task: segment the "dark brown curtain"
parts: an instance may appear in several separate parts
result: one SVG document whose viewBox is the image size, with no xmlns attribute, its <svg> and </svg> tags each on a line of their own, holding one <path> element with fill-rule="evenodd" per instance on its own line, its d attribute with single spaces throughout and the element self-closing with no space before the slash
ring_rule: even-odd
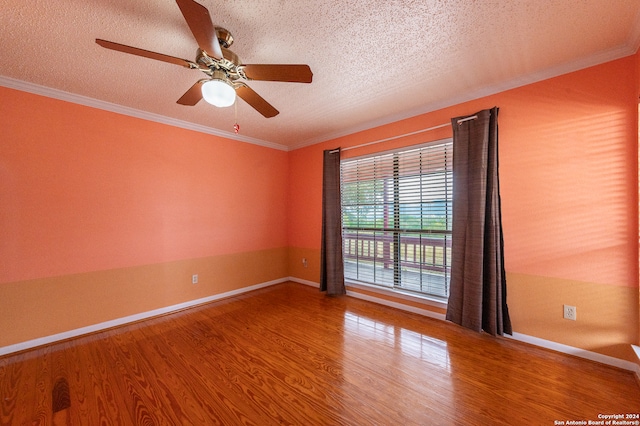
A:
<svg viewBox="0 0 640 426">
<path fill-rule="evenodd" d="M 451 274 L 450 293 L 446 319 L 478 332 L 482 330 L 495 336 L 512 333 L 506 300 L 506 282 L 504 266 L 503 239 L 498 173 L 498 108 L 480 111 L 472 116 L 453 118 L 453 213 Z"/>
<path fill-rule="evenodd" d="M 321 245 L 321 266 L 320 291 L 326 291 L 328 295 L 342 295 L 346 293 L 344 281 L 344 270 L 342 246 L 341 202 L 340 191 L 340 148 L 332 150 L 325 150 L 323 162 L 322 240 Z"/>
</svg>

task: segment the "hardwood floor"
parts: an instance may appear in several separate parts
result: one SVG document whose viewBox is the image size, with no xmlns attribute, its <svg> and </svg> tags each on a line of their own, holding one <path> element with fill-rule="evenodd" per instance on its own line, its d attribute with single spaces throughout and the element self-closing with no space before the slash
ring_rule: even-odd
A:
<svg viewBox="0 0 640 426">
<path fill-rule="evenodd" d="M 469 332 L 454 325 L 347 297 L 329 299 L 313 288 L 293 283 L 285 283 L 233 298 L 0 359 L 0 425 L 47 424 L 98 425 L 106 424 L 229 425 L 333 425 L 490 425 L 553 425 L 566 420 L 600 420 L 598 414 L 640 413 L 640 389 L 632 373 L 504 339 Z"/>
</svg>

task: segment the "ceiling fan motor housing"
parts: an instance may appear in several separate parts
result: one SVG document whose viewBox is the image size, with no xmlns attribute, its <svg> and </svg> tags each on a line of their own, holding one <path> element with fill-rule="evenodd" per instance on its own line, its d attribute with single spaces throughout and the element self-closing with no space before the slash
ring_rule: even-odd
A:
<svg viewBox="0 0 640 426">
<path fill-rule="evenodd" d="M 225 72 L 229 78 L 234 80 L 238 78 L 237 67 L 241 65 L 239 57 L 234 53 L 228 49 L 222 48 L 224 58 L 218 59 L 212 58 L 200 49 L 197 50 L 196 57 L 196 62 L 203 65 L 208 68 L 211 72 L 204 72 L 210 75 L 214 70 L 221 70 Z"/>
<path fill-rule="evenodd" d="M 216 32 L 218 40 L 221 46 L 221 47 L 226 48 L 228 49 L 233 43 L 234 39 L 231 33 L 226 29 L 222 27 L 215 27 Z"/>
</svg>

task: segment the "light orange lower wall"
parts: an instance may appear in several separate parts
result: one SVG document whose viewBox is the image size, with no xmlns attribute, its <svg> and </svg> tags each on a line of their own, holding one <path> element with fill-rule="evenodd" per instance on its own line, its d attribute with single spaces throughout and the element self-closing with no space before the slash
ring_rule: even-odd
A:
<svg viewBox="0 0 640 426">
<path fill-rule="evenodd" d="M 637 289 L 632 287 L 614 286 L 596 283 L 514 273 L 507 273 L 509 311 L 514 331 L 524 334 L 629 361 L 636 362 L 636 357 L 629 343 L 634 341 L 638 333 L 638 312 Z M 563 304 L 577 306 L 577 321 L 563 319 Z"/>
<path fill-rule="evenodd" d="M 319 283 L 320 279 L 320 250 L 311 248 L 289 247 L 288 250 L 288 260 L 289 276 L 292 277 L 297 278 L 315 283 Z M 306 268 L 303 263 L 304 258 L 307 262 Z"/>
<path fill-rule="evenodd" d="M 287 185 L 288 157 L 286 152 L 206 134 L 10 89 L 0 88 L 0 347 L 11 345 L 194 300 L 257 284 L 287 277 Z M 191 285 L 191 274 L 199 274 L 199 284 Z"/>
<path fill-rule="evenodd" d="M 0 284 L 0 348 L 64 332 L 211 296 L 287 277 L 287 248 L 223 255 L 155 264 L 6 283 Z M 198 284 L 192 284 L 192 274 L 198 274 Z"/>
<path fill-rule="evenodd" d="M 507 273 L 508 291 L 508 303 L 513 327 L 515 332 L 609 356 L 637 363 L 637 358 L 630 345 L 622 342 L 632 342 L 638 333 L 638 325 L 635 320 L 638 316 L 637 289 L 623 286 L 613 286 L 587 282 L 513 273 Z M 289 247 L 289 276 L 316 283 L 319 282 L 320 251 L 316 249 Z M 350 286 L 349 290 L 388 301 L 445 315 L 447 309 L 442 309 L 426 304 Z M 563 304 L 577 306 L 578 321 L 571 321 L 563 318 Z M 307 269 L 302 264 L 302 258 L 307 258 Z"/>
</svg>

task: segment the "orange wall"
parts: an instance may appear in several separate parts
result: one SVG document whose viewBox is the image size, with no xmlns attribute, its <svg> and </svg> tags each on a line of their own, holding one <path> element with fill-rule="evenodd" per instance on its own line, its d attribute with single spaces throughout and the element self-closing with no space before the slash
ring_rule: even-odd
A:
<svg viewBox="0 0 640 426">
<path fill-rule="evenodd" d="M 319 282 L 321 149 L 352 146 L 445 123 L 452 117 L 499 105 L 501 176 L 509 302 L 515 331 L 624 359 L 634 359 L 628 346 L 639 338 L 638 259 L 637 99 L 639 83 L 638 58 L 634 56 L 287 153 L 238 142 L 0 87 L 0 127 L 3 133 L 0 148 L 0 332 L 0 347 L 289 276 Z M 347 157 L 449 137 L 449 128 L 345 152 Z M 577 305 L 578 321 L 570 322 L 561 318 L 563 303 Z M 189 282 L 193 273 L 201 275 L 196 287 Z"/>
<path fill-rule="evenodd" d="M 637 80 L 636 56 L 632 56 L 590 68 L 312 146 L 290 152 L 289 251 L 316 252 L 312 262 L 319 262 L 322 150 L 340 146 L 345 148 L 446 123 L 453 117 L 499 106 L 500 172 L 509 302 L 515 332 L 630 360 L 634 360 L 630 346 L 638 340 L 638 273 Z M 347 151 L 342 154 L 349 157 L 450 137 L 450 127 L 427 133 Z M 571 322 L 562 318 L 562 304 L 577 305 L 578 322 Z M 318 282 L 318 277 L 307 275 L 302 278 Z M 291 263 L 300 261 L 290 255 Z"/>
<path fill-rule="evenodd" d="M 0 87 L 0 127 L 3 136 L 0 145 L 0 327 L 0 346 L 77 328 L 287 276 L 286 192 L 288 153 Z M 190 274 L 200 274 L 200 283 L 193 287 Z M 24 327 L 28 323 L 25 333 L 4 332 Z M 268 258 L 271 266 L 265 269 L 264 258 Z"/>
<path fill-rule="evenodd" d="M 2 88 L 0 94 L 3 100 L 0 112 L 4 140 L 0 147 L 2 163 L 0 226 L 2 241 L 0 261 L 0 283 L 27 279 L 286 246 L 285 190 L 288 153 L 229 140 L 82 106 Z"/>
</svg>

